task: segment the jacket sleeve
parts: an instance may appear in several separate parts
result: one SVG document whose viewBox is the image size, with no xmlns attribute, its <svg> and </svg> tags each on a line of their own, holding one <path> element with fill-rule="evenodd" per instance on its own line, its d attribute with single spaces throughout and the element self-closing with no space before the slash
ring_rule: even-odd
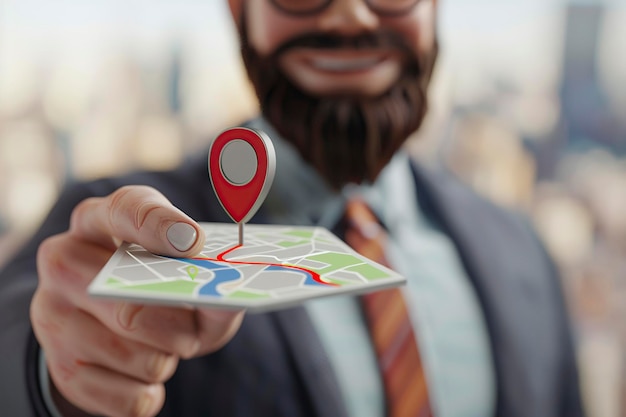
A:
<svg viewBox="0 0 626 417">
<path fill-rule="evenodd" d="M 64 191 L 39 230 L 17 255 L 0 272 L 0 404 L 2 404 L 2 415 L 27 417 L 32 416 L 49 416 L 42 399 L 38 377 L 39 347 L 33 334 L 30 322 L 29 310 L 32 297 L 37 286 L 36 254 L 39 245 L 45 238 L 67 230 L 72 209 L 82 200 L 90 195 L 88 186 L 74 186 Z"/>
</svg>

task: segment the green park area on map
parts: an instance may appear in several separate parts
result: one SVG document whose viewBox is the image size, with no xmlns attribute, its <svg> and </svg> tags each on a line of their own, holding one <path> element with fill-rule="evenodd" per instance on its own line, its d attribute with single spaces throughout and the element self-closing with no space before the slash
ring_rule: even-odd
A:
<svg viewBox="0 0 626 417">
<path fill-rule="evenodd" d="M 137 245 L 125 244 L 120 247 L 90 286 L 89 293 L 95 296 L 164 304 L 188 304 L 232 308 L 247 308 L 253 310 L 268 310 L 297 304 L 308 299 L 336 294 L 359 293 L 403 284 L 406 280 L 394 272 L 359 255 L 326 229 L 317 227 L 246 225 L 244 246 L 238 246 L 237 228 L 235 224 L 203 223 L 207 238 L 204 250 L 194 258 L 171 258 L 152 254 Z"/>
</svg>

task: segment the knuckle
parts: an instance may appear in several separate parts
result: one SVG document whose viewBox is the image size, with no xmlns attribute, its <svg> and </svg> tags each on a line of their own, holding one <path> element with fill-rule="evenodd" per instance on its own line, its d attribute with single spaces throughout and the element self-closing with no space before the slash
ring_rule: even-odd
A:
<svg viewBox="0 0 626 417">
<path fill-rule="evenodd" d="M 71 266 L 70 257 L 63 256 L 63 245 L 58 238 L 52 238 L 42 243 L 37 253 L 37 268 L 39 273 L 39 277 L 41 285 L 52 290 L 73 285 L 81 280 L 79 273 Z"/>
<path fill-rule="evenodd" d="M 116 319 L 119 326 L 125 331 L 132 332 L 136 330 L 141 326 L 136 323 L 141 319 L 140 314 L 145 308 L 145 305 L 126 303 L 128 302 L 123 302 L 117 305 L 116 312 Z"/>
<path fill-rule="evenodd" d="M 46 274 L 40 274 L 44 270 L 48 270 L 50 267 L 55 265 L 58 261 L 60 259 L 58 247 L 58 238 L 55 236 L 46 239 L 40 244 L 37 251 L 36 260 L 40 275 L 47 276 Z"/>
<path fill-rule="evenodd" d="M 126 185 L 117 189 L 108 196 L 109 206 L 113 208 L 123 206 L 124 201 L 128 198 L 128 195 L 133 193 L 133 191 L 137 190 L 138 186 Z"/>
<path fill-rule="evenodd" d="M 128 196 L 133 193 L 134 187 L 132 186 L 124 186 L 111 193 L 107 198 L 107 205 L 108 209 L 109 221 L 111 224 L 115 224 L 115 219 L 123 215 L 127 210 L 128 200 L 133 200 Z"/>
<path fill-rule="evenodd" d="M 125 339 L 111 331 L 107 329 L 105 339 L 102 343 L 106 350 L 116 362 L 123 364 L 130 363 L 135 353 L 128 345 Z"/>
<path fill-rule="evenodd" d="M 133 226 L 136 231 L 140 231 L 147 220 L 151 214 L 162 207 L 162 205 L 153 200 L 143 200 L 138 202 L 134 210 L 134 219 Z"/>
<path fill-rule="evenodd" d="M 67 285 L 74 285 L 78 282 L 80 282 L 80 278 L 75 270 L 70 265 L 71 256 L 65 256 L 64 251 L 68 250 L 65 243 L 66 235 L 62 234 L 48 238 L 41 243 L 37 251 L 36 260 L 40 284 L 45 287 L 52 288 L 57 288 Z M 54 282 L 54 286 L 50 285 Z"/>
<path fill-rule="evenodd" d="M 87 212 L 93 208 L 95 202 L 101 198 L 95 197 L 91 197 L 83 200 L 76 205 L 72 211 L 70 219 L 70 229 L 74 229 L 80 223 L 80 219 L 83 219 L 86 215 Z"/>
<path fill-rule="evenodd" d="M 54 356 L 59 354 L 68 355 L 70 351 L 74 351 L 73 346 L 68 346 L 66 336 L 68 332 L 68 328 L 76 324 L 72 322 L 74 307 L 70 304 L 58 299 L 57 295 L 45 290 L 38 289 L 31 303 L 30 312 L 30 318 L 31 324 L 35 337 L 46 353 Z"/>
<path fill-rule="evenodd" d="M 56 315 L 56 310 L 50 301 L 50 295 L 45 291 L 39 288 L 33 297 L 30 308 L 30 316 L 33 329 L 38 335 L 47 334 L 56 334 L 62 330 L 60 323 L 56 323 L 53 319 Z"/>
<path fill-rule="evenodd" d="M 59 389 L 68 389 L 72 382 L 78 378 L 80 369 L 83 365 L 79 361 L 73 360 L 58 360 L 48 357 L 47 360 L 48 369 L 51 377 Z"/>
<path fill-rule="evenodd" d="M 132 226 L 135 232 L 139 232 L 154 211 L 162 207 L 160 199 L 161 194 L 157 191 L 147 186 L 123 186 L 108 196 L 108 203 L 109 223 L 114 224 L 121 218 L 126 218 Z"/>
</svg>

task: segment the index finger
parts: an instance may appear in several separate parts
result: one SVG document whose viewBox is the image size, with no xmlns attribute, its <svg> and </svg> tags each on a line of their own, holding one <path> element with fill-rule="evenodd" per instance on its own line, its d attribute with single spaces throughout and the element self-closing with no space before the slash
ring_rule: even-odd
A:
<svg viewBox="0 0 626 417">
<path fill-rule="evenodd" d="M 139 244 L 150 252 L 173 256 L 192 256 L 202 249 L 205 239 L 203 229 L 188 216 L 176 207 L 164 196 L 153 188 L 145 186 L 124 186 L 106 197 L 86 199 L 73 210 L 69 232 L 78 238 L 112 247 L 116 239 Z"/>
</svg>

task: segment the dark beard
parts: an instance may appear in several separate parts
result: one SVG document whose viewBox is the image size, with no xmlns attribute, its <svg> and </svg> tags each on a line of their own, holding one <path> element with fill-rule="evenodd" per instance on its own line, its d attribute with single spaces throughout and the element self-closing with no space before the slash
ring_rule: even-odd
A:
<svg viewBox="0 0 626 417">
<path fill-rule="evenodd" d="M 310 163 L 333 188 L 338 189 L 348 183 L 373 182 L 384 167 L 409 136 L 419 128 L 427 109 L 426 91 L 436 56 L 436 47 L 431 55 L 419 60 L 401 38 L 389 33 L 364 34 L 353 38 L 338 37 L 321 34 L 310 34 L 293 40 L 282 46 L 269 57 L 260 57 L 249 43 L 245 29 L 241 31 L 242 56 L 250 79 L 259 98 L 263 115 L 283 137 L 297 148 L 304 160 Z M 318 47 L 348 47 L 355 48 L 389 46 L 399 49 L 406 59 L 405 67 L 398 81 L 387 91 L 380 96 L 372 97 L 339 96 L 333 97 L 316 97 L 307 93 L 291 82 L 278 66 L 278 59 L 282 52 L 295 46 Z"/>
</svg>

